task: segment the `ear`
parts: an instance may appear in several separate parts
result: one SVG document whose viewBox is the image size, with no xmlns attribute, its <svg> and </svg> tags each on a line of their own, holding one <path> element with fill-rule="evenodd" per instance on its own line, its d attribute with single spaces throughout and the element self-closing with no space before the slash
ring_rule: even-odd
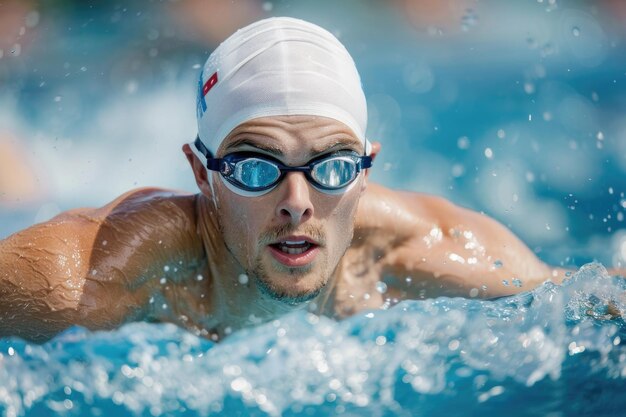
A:
<svg viewBox="0 0 626 417">
<path fill-rule="evenodd" d="M 382 147 L 380 142 L 374 142 L 370 145 L 372 146 L 371 151 L 369 156 L 371 156 L 373 163 Z M 362 183 L 362 192 L 366 190 L 369 174 L 370 169 L 365 170 L 365 177 L 363 182 Z"/>
<path fill-rule="evenodd" d="M 210 184 L 208 183 L 208 179 L 207 170 L 203 164 L 191 149 L 190 144 L 186 144 L 181 148 L 189 162 L 194 174 L 196 182 L 200 190 L 204 195 L 208 197 L 212 197 L 212 193 Z"/>
</svg>

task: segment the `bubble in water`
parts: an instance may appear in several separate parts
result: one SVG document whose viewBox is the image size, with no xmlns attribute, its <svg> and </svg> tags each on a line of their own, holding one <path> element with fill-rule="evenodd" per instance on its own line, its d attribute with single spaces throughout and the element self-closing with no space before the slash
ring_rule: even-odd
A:
<svg viewBox="0 0 626 417">
<path fill-rule="evenodd" d="M 387 284 L 381 281 L 380 281 L 376 283 L 376 291 L 380 293 L 381 294 L 383 294 L 387 292 Z"/>
<path fill-rule="evenodd" d="M 161 286 L 162 285 L 166 284 L 167 281 L 165 277 L 162 277 L 159 282 L 160 282 Z"/>
<path fill-rule="evenodd" d="M 576 26 L 575 25 L 572 29 L 572 35 L 575 37 L 579 37 L 580 35 L 580 29 Z"/>
<path fill-rule="evenodd" d="M 487 147 L 484 151 L 484 154 L 487 159 L 492 159 L 493 157 L 493 150 L 491 148 Z"/>
<path fill-rule="evenodd" d="M 266 3 L 263 3 L 262 7 L 265 12 L 269 12 L 273 10 L 273 3 L 269 2 L 264 2 Z"/>
<path fill-rule="evenodd" d="M 54 101 L 56 102 L 60 102 L 62 99 L 62 97 L 60 96 L 55 96 Z"/>
<path fill-rule="evenodd" d="M 171 268 L 167 265 L 166 264 L 163 268 L 163 269 L 164 272 L 168 272 L 170 269 Z"/>
<path fill-rule="evenodd" d="M 604 140 L 604 135 L 602 131 L 599 131 L 596 136 L 596 139 L 601 141 Z"/>
<path fill-rule="evenodd" d="M 84 66 L 83 66 L 79 69 L 83 72 L 87 71 L 87 68 Z"/>
<path fill-rule="evenodd" d="M 193 65 L 192 68 L 193 69 L 197 69 L 201 68 L 201 64 L 197 63 Z"/>
<path fill-rule="evenodd" d="M 249 279 L 247 275 L 245 274 L 240 274 L 238 277 L 238 282 L 243 285 L 246 285 L 249 281 Z"/>
<path fill-rule="evenodd" d="M 506 137 L 506 133 L 503 129 L 499 129 L 497 132 L 497 137 L 501 139 L 504 139 Z"/>
</svg>

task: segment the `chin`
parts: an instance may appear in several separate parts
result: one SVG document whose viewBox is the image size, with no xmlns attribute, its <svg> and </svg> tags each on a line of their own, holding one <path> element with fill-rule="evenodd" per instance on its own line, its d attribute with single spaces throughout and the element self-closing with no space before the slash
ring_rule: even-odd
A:
<svg viewBox="0 0 626 417">
<path fill-rule="evenodd" d="M 290 305 L 297 305 L 308 302 L 318 296 L 327 284 L 329 280 L 323 278 L 318 274 L 313 273 L 310 269 L 306 272 L 301 271 L 301 268 L 297 268 L 297 271 L 289 271 L 289 273 L 278 273 L 273 278 L 266 274 L 260 274 L 256 276 L 257 287 L 263 295 L 274 300 Z"/>
</svg>

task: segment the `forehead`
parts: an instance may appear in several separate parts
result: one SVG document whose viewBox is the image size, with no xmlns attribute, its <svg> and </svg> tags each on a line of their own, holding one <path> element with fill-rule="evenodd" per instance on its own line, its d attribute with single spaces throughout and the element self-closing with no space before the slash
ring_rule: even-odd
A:
<svg viewBox="0 0 626 417">
<path fill-rule="evenodd" d="M 292 150 L 300 150 L 312 153 L 320 153 L 327 149 L 340 145 L 351 148 L 362 153 L 365 147 L 348 126 L 334 119 L 318 116 L 292 115 L 294 116 L 275 116 L 252 119 L 241 124 L 231 131 L 219 147 L 218 154 L 230 149 L 245 145 L 252 146 L 274 148 L 282 153 Z"/>
</svg>

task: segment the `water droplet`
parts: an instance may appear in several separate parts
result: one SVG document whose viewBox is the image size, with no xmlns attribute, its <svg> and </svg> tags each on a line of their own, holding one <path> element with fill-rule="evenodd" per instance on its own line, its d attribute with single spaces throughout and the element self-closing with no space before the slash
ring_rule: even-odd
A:
<svg viewBox="0 0 626 417">
<path fill-rule="evenodd" d="M 409 285 L 412 283 L 412 278 L 410 277 L 406 277 L 405 280 L 406 284 Z"/>
<path fill-rule="evenodd" d="M 502 267 L 503 266 L 503 262 L 500 260 L 496 260 L 493 265 L 494 267 L 494 268 L 498 269 Z"/>
<path fill-rule="evenodd" d="M 492 159 L 494 155 L 493 156 L 493 151 L 492 149 L 488 147 L 489 148 L 485 148 L 484 153 L 485 157 L 488 159 Z"/>
<path fill-rule="evenodd" d="M 84 66 L 83 66 L 79 69 L 83 72 L 87 71 L 87 68 Z"/>
<path fill-rule="evenodd" d="M 451 173 L 454 178 L 459 178 L 463 176 L 465 172 L 465 169 L 463 165 L 461 164 L 454 164 L 452 167 Z"/>
<path fill-rule="evenodd" d="M 601 140 L 600 141 L 604 140 L 604 135 L 602 131 L 599 131 L 596 136 L 597 140 Z"/>
<path fill-rule="evenodd" d="M 580 35 L 580 29 L 576 26 L 575 25 L 572 29 L 572 35 L 575 37 L 579 37 Z"/>
<path fill-rule="evenodd" d="M 249 281 L 249 279 L 247 275 L 245 274 L 240 274 L 238 277 L 238 282 L 243 285 L 246 285 Z"/>
<path fill-rule="evenodd" d="M 572 276 L 572 272 L 568 271 L 566 273 L 565 271 L 565 275 L 566 277 L 570 277 Z"/>
<path fill-rule="evenodd" d="M 375 341 L 376 345 L 381 346 L 385 345 L 387 341 L 387 340 L 385 336 L 378 336 Z"/>
<path fill-rule="evenodd" d="M 60 96 L 55 96 L 54 101 L 56 102 L 60 102 L 62 99 L 62 97 Z"/>
<path fill-rule="evenodd" d="M 517 278 L 513 278 L 512 281 L 513 285 L 516 287 L 522 287 L 522 282 L 521 280 Z"/>
<path fill-rule="evenodd" d="M 163 269 L 164 272 L 168 272 L 170 269 L 171 268 L 167 265 L 166 264 L 163 268 Z"/>
<path fill-rule="evenodd" d="M 499 129 L 497 132 L 497 137 L 501 139 L 504 139 L 506 137 L 506 133 L 503 129 Z"/>
<path fill-rule="evenodd" d="M 609 187 L 608 191 L 610 195 L 613 195 L 614 193 L 614 191 L 612 187 Z"/>
<path fill-rule="evenodd" d="M 196 65 L 195 63 L 192 67 L 192 69 L 197 69 L 201 68 L 201 64 L 196 63 Z"/>
<path fill-rule="evenodd" d="M 197 275 L 196 279 L 197 281 L 201 281 L 205 278 L 203 276 L 199 274 L 200 275 Z"/>
<path fill-rule="evenodd" d="M 465 10 L 465 13 L 462 18 L 462 25 L 461 27 L 463 31 L 467 31 L 472 27 L 476 26 L 478 22 L 478 16 L 474 9 L 469 8 Z"/>
<path fill-rule="evenodd" d="M 387 292 L 387 284 L 381 281 L 378 281 L 376 284 L 376 291 L 381 294 L 383 294 Z"/>
<path fill-rule="evenodd" d="M 457 144 L 458 148 L 464 150 L 468 149 L 470 145 L 470 141 L 468 137 L 466 136 L 462 136 L 457 140 Z"/>
<path fill-rule="evenodd" d="M 533 94 L 535 91 L 535 86 L 534 84 L 530 82 L 526 82 L 524 85 L 524 91 L 528 94 Z"/>
<path fill-rule="evenodd" d="M 166 284 L 167 281 L 165 277 L 161 277 L 163 278 L 160 278 L 160 284 L 162 285 Z"/>
<path fill-rule="evenodd" d="M 505 286 L 509 286 L 509 284 L 508 280 L 502 280 L 502 284 Z"/>
<path fill-rule="evenodd" d="M 469 292 L 469 296 L 472 298 L 474 298 L 478 296 L 479 292 L 480 291 L 476 288 L 472 288 Z"/>
<path fill-rule="evenodd" d="M 15 351 L 13 347 L 9 347 L 8 350 L 8 352 L 9 356 L 13 356 L 15 353 Z"/>
</svg>

